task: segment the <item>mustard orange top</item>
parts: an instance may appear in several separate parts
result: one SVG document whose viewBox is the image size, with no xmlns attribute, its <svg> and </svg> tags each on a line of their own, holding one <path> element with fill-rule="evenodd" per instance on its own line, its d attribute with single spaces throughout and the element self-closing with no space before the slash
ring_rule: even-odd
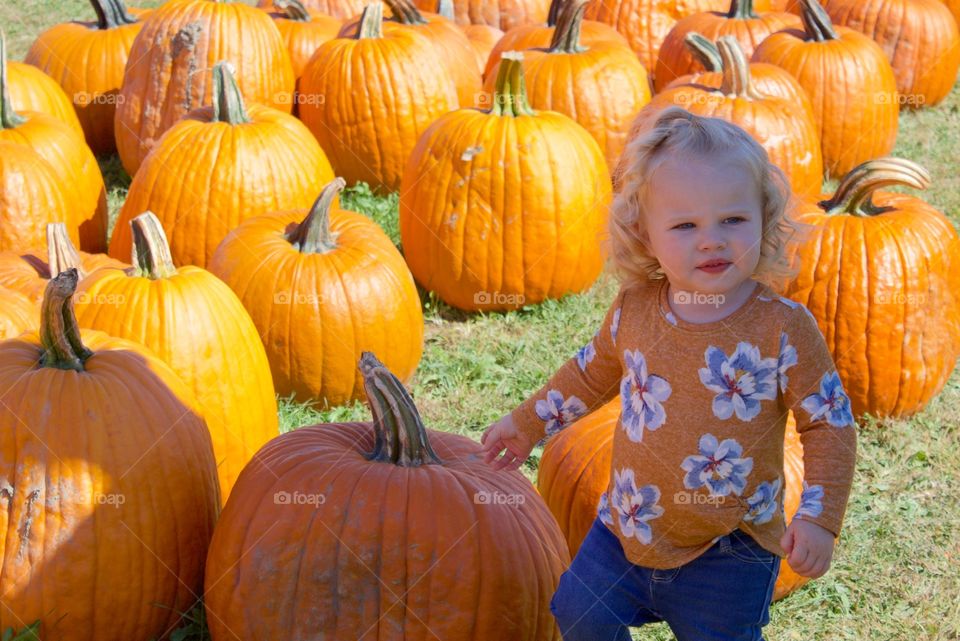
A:
<svg viewBox="0 0 960 641">
<path fill-rule="evenodd" d="M 593 339 L 557 371 L 544 387 L 511 412 L 516 425 L 536 441 L 548 437 L 619 394 L 621 413 L 615 433 L 609 484 L 597 508 L 602 521 L 620 538 L 626 557 L 634 564 L 661 569 L 679 567 L 703 553 L 720 537 L 740 527 L 767 550 L 785 557 L 779 542 L 785 527 L 783 509 L 783 440 L 788 410 L 793 410 L 804 451 L 805 482 L 797 517 L 817 523 L 838 536 L 854 473 L 856 440 L 854 419 L 829 350 L 813 316 L 803 305 L 781 297 L 760 283 L 745 303 L 722 320 L 700 324 L 687 322 L 674 315 L 667 300 L 667 281 L 656 283 L 622 288 Z"/>
</svg>

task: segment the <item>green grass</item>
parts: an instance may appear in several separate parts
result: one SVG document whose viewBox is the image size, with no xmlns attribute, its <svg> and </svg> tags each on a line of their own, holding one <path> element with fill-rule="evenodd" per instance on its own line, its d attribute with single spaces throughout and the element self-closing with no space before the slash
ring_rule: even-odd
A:
<svg viewBox="0 0 960 641">
<path fill-rule="evenodd" d="M 850 639 L 960 639 L 960 471 L 956 465 L 960 441 L 960 372 L 956 370 L 942 393 L 922 413 L 909 420 L 865 420 L 860 431 L 858 469 L 843 532 L 830 573 L 773 606 L 766 638 L 779 640 Z M 605 275 L 587 292 L 506 314 L 466 315 L 421 290 L 425 319 L 425 342 L 422 362 L 408 385 L 428 426 L 477 438 L 486 427 L 537 389 L 595 330 L 616 291 L 616 281 Z M 954 160 L 960 147 L 960 91 L 955 90 L 946 102 L 934 108 L 902 114 L 895 155 L 919 161 L 933 176 L 931 188 L 921 196 L 960 224 L 960 181 Z M 86 0 L 44 0 L 36 2 L 0 4 L 0 23 L 6 27 L 12 58 L 20 59 L 37 33 L 57 21 L 91 16 Z M 326 408 L 280 400 L 280 421 L 283 432 L 306 424 L 370 419 L 367 407 L 359 402 L 346 407 Z M 399 247 L 396 196 L 377 197 L 363 184 L 344 191 L 343 205 L 371 216 Z M 108 187 L 112 222 L 130 184 L 116 157 L 100 159 Z M 202 609 L 191 610 L 176 641 L 206 640 Z M 648 641 L 673 638 L 664 624 L 638 630 L 633 638 Z M 534 481 L 540 453 L 537 449 L 522 471 Z M 158 6 L 160 0 L 150 0 L 137 6 Z"/>
</svg>

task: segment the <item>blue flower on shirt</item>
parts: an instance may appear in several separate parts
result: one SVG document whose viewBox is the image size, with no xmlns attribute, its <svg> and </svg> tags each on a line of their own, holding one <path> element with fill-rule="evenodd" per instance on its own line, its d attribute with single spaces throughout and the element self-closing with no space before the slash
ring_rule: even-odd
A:
<svg viewBox="0 0 960 641">
<path fill-rule="evenodd" d="M 777 373 L 779 383 L 780 391 L 784 392 L 787 386 L 788 378 L 786 371 L 789 367 L 796 365 L 798 361 L 796 348 L 788 343 L 788 335 L 785 333 L 781 333 Z"/>
<path fill-rule="evenodd" d="M 741 458 L 743 447 L 733 439 L 726 439 L 718 443 L 718 439 L 711 434 L 703 434 L 699 441 L 700 454 L 687 456 L 680 467 L 687 472 L 684 478 L 684 486 L 688 489 L 696 490 L 706 485 L 712 496 L 725 496 L 732 493 L 739 496 L 745 488 L 748 474 L 752 471 L 753 461 L 752 457 Z"/>
<path fill-rule="evenodd" d="M 614 312 L 611 324 L 610 330 L 612 342 L 615 344 L 616 342 L 620 322 L 621 314 L 621 308 L 617 308 Z"/>
<path fill-rule="evenodd" d="M 596 355 L 593 338 L 588 343 L 579 350 L 576 355 L 578 365 L 582 371 L 586 371 L 586 365 L 592 361 Z M 594 337 L 595 340 L 596 335 Z"/>
<path fill-rule="evenodd" d="M 631 441 L 642 442 L 644 428 L 654 431 L 664 423 L 666 415 L 662 403 L 668 399 L 672 392 L 670 384 L 662 377 L 648 373 L 644 355 L 639 351 L 624 351 L 627 373 L 622 380 L 620 392 L 622 405 L 621 422 Z"/>
<path fill-rule="evenodd" d="M 844 391 L 838 373 L 834 371 L 823 375 L 820 382 L 820 391 L 807 396 L 801 403 L 801 407 L 809 413 L 811 422 L 824 419 L 831 425 L 835 427 L 845 427 L 854 424 L 849 398 Z"/>
<path fill-rule="evenodd" d="M 612 498 L 613 508 L 617 513 L 620 528 L 625 537 L 633 537 L 644 544 L 649 544 L 652 539 L 652 531 L 648 521 L 657 518 L 663 514 L 664 508 L 657 504 L 662 494 L 656 485 L 647 485 L 638 489 L 635 484 L 634 471 L 628 467 L 615 472 L 613 494 Z"/>
<path fill-rule="evenodd" d="M 806 516 L 811 518 L 815 518 L 819 516 L 823 510 L 822 501 L 824 494 L 824 489 L 822 485 L 816 485 L 810 486 L 804 480 L 803 487 L 800 499 L 800 505 L 794 516 Z"/>
<path fill-rule="evenodd" d="M 549 390 L 546 399 L 538 400 L 535 405 L 535 410 L 538 417 L 545 422 L 545 433 L 549 436 L 563 429 L 573 422 L 587 413 L 587 409 L 584 403 L 576 396 L 570 396 L 566 400 L 558 390 Z"/>
<path fill-rule="evenodd" d="M 772 481 L 761 482 L 753 494 L 747 499 L 748 511 L 744 516 L 742 520 L 760 525 L 769 522 L 773 517 L 779 502 L 779 496 L 782 485 L 782 478 L 778 477 Z"/>
<path fill-rule="evenodd" d="M 714 346 L 708 347 L 705 353 L 707 367 L 699 369 L 700 380 L 709 390 L 717 393 L 713 400 L 712 410 L 715 416 L 724 420 L 729 418 L 735 413 L 738 418 L 744 421 L 750 421 L 760 413 L 760 400 L 775 400 L 776 394 L 777 360 L 772 358 L 761 358 L 759 348 L 746 342 L 739 342 L 732 356 L 728 358 L 722 350 Z"/>
<path fill-rule="evenodd" d="M 612 527 L 614 523 L 610 507 L 607 493 L 605 491 L 600 498 L 598 506 L 598 514 L 600 521 Z"/>
</svg>

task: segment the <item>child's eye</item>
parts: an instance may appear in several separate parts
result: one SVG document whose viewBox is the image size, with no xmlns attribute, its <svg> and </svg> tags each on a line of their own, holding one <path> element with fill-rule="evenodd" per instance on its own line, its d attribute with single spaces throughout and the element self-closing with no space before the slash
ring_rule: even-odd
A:
<svg viewBox="0 0 960 641">
<path fill-rule="evenodd" d="M 692 228 L 693 224 L 694 223 L 683 223 L 678 225 L 677 225 L 673 228 L 676 229 L 687 229 Z"/>
<path fill-rule="evenodd" d="M 737 223 L 742 222 L 746 220 L 744 217 L 740 216 L 734 216 L 726 218 L 726 221 L 733 221 Z"/>
</svg>

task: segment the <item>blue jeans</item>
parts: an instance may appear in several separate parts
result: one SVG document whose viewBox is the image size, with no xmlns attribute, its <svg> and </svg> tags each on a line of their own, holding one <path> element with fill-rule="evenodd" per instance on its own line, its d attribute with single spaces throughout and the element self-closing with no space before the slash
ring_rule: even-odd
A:
<svg viewBox="0 0 960 641">
<path fill-rule="evenodd" d="M 631 641 L 628 627 L 663 621 L 667 622 L 678 641 L 762 641 L 761 628 L 769 622 L 769 608 L 779 567 L 780 558 L 764 549 L 739 529 L 721 538 L 704 554 L 680 568 L 655 570 L 630 563 L 625 557 L 619 539 L 597 518 L 568 569 L 563 573 L 551 603 L 551 610 L 559 625 L 564 641 Z"/>
</svg>

